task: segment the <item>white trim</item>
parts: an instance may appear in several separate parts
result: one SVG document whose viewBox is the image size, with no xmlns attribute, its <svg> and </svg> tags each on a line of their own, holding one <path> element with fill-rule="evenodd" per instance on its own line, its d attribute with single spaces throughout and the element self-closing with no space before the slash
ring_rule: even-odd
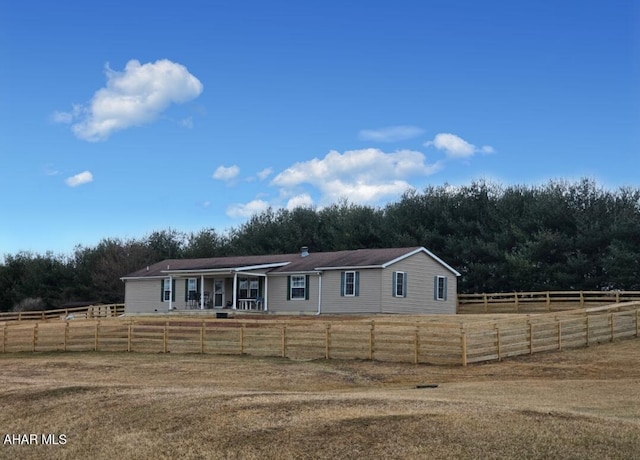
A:
<svg viewBox="0 0 640 460">
<path fill-rule="evenodd" d="M 425 253 L 450 271 L 456 276 L 461 276 L 461 274 L 445 262 L 430 251 L 424 247 L 420 247 L 401 256 L 386 263 L 380 267 L 385 268 L 395 263 L 405 259 L 420 252 Z"/>
<path fill-rule="evenodd" d="M 446 276 L 436 275 L 436 291 L 435 293 L 436 301 L 444 301 L 446 297 Z M 440 286 L 440 280 L 443 280 L 442 292 L 442 296 L 439 296 Z"/>
<path fill-rule="evenodd" d="M 306 282 L 306 276 L 308 275 L 301 274 L 303 275 L 297 274 L 299 275 L 291 275 L 290 281 L 289 292 L 289 299 L 293 301 L 302 300 L 306 300 L 307 296 L 307 291 L 309 287 Z M 294 277 L 301 278 L 303 278 L 302 279 L 304 283 L 304 289 L 302 297 L 294 297 L 293 294 L 294 285 L 293 284 L 293 279 Z M 299 285 L 294 289 L 300 289 Z"/>
<path fill-rule="evenodd" d="M 344 280 L 343 293 L 342 293 L 344 297 L 355 297 L 356 295 L 356 271 L 354 270 L 349 270 L 344 272 Z M 347 294 L 347 274 L 349 274 L 350 273 L 354 274 L 353 275 L 353 281 L 352 288 L 353 286 L 353 291 L 351 294 Z"/>
<path fill-rule="evenodd" d="M 318 275 L 318 304 L 317 315 L 321 315 L 321 307 L 322 301 L 321 303 L 322 297 L 322 275 L 321 271 Z"/>
<path fill-rule="evenodd" d="M 393 296 L 397 298 L 402 298 L 406 297 L 406 293 L 404 292 L 405 280 L 406 272 L 404 271 L 395 271 L 394 274 L 395 274 L 394 281 L 394 289 Z M 402 288 L 402 295 L 398 295 L 398 275 L 402 274 L 402 282 L 401 284 Z"/>
</svg>

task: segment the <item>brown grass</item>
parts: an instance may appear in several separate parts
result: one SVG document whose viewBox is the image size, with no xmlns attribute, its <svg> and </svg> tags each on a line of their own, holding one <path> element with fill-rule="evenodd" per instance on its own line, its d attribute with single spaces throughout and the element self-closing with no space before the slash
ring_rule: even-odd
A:
<svg viewBox="0 0 640 460">
<path fill-rule="evenodd" d="M 465 368 L 358 361 L 316 361 L 300 362 L 271 358 L 200 355 L 101 353 L 30 353 L 0 355 L 0 434 L 45 433 L 66 434 L 68 443 L 57 446 L 29 445 L 0 445 L 0 458 L 24 459 L 81 458 L 109 459 L 183 458 L 258 459 L 273 458 L 454 458 L 583 459 L 587 458 L 640 459 L 640 340 L 627 340 L 590 348 L 532 356 Z M 427 384 L 438 384 L 437 388 L 415 388 Z"/>
</svg>

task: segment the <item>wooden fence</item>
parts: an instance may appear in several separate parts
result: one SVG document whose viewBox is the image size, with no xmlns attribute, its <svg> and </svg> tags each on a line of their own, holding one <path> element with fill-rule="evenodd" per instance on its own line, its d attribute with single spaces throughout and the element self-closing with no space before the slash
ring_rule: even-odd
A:
<svg viewBox="0 0 640 460">
<path fill-rule="evenodd" d="M 640 301 L 640 291 L 544 291 L 540 292 L 485 293 L 481 294 L 458 294 L 457 314 L 514 313 L 543 313 L 564 311 L 593 306 L 599 306 L 630 301 Z"/>
<path fill-rule="evenodd" d="M 79 307 L 60 309 L 36 311 L 10 312 L 0 312 L 0 322 L 38 320 L 42 321 L 54 319 L 63 319 L 67 318 L 82 319 L 97 318 L 114 317 L 123 315 L 125 310 L 124 304 L 110 304 L 108 305 L 95 305 Z"/>
<path fill-rule="evenodd" d="M 110 351 L 117 352 L 241 354 L 284 357 L 294 359 L 355 359 L 457 365 L 501 359 L 513 356 L 585 346 L 623 338 L 638 337 L 640 302 L 628 302 L 608 306 L 587 308 L 552 314 L 522 315 L 488 321 L 467 316 L 465 321 L 393 320 L 260 320 L 220 319 L 194 320 L 190 318 L 114 318 L 48 322 L 36 321 L 1 324 L 2 352 L 86 351 Z"/>
</svg>

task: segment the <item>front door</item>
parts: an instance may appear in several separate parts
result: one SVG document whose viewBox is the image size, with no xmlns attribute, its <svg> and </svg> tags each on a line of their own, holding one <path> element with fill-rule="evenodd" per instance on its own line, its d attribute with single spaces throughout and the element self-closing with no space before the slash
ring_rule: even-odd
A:
<svg viewBox="0 0 640 460">
<path fill-rule="evenodd" d="M 224 279 L 214 279 L 214 294 L 213 298 L 214 304 L 214 308 L 220 308 L 224 307 Z"/>
</svg>

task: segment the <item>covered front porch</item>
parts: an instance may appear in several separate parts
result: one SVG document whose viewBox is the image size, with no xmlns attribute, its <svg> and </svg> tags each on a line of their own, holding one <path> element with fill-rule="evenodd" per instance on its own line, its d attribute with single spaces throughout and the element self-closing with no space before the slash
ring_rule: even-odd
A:
<svg viewBox="0 0 640 460">
<path fill-rule="evenodd" d="M 169 310 L 205 310 L 222 309 L 252 311 L 267 311 L 268 307 L 267 301 L 268 281 L 265 273 L 229 271 L 223 272 L 208 272 L 169 273 L 163 284 L 163 298 L 169 302 Z"/>
</svg>

